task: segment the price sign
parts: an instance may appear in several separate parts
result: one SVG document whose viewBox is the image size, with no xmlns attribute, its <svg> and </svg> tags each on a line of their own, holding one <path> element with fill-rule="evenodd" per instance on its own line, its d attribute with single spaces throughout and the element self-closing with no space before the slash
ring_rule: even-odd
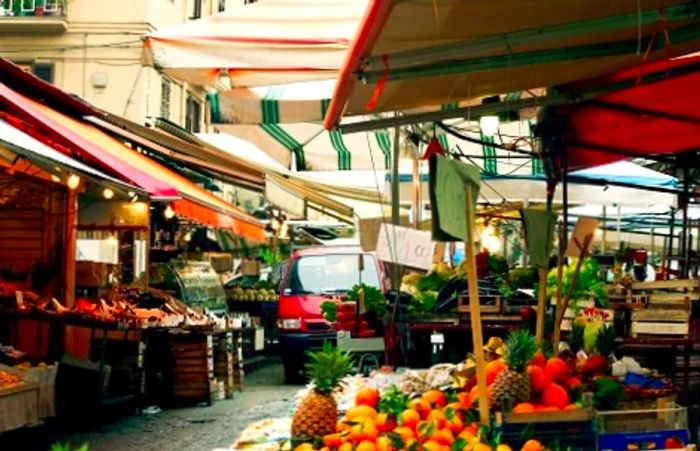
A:
<svg viewBox="0 0 700 451">
<path fill-rule="evenodd" d="M 437 261 L 441 260 L 442 254 L 441 253 L 444 249 L 444 245 L 432 241 L 430 232 L 416 230 L 405 227 L 382 224 L 379 232 L 376 251 L 379 259 L 386 262 L 395 263 L 409 267 L 428 270 Z"/>
</svg>

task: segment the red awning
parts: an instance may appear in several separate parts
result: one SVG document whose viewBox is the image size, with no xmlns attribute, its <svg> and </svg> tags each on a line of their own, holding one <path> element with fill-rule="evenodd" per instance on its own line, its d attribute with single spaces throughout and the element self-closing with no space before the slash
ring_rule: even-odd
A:
<svg viewBox="0 0 700 451">
<path fill-rule="evenodd" d="M 600 165 L 627 158 L 681 153 L 697 149 L 700 141 L 700 55 L 647 65 L 641 72 L 639 68 L 629 69 L 610 76 L 569 85 L 562 89 L 574 92 L 626 81 L 631 82 L 633 86 L 610 93 L 582 103 L 555 107 L 548 110 L 542 122 L 546 128 L 554 132 L 561 130 L 561 141 L 558 150 L 567 150 L 569 170 Z M 548 121 L 553 127 L 547 127 Z"/>
<path fill-rule="evenodd" d="M 229 229 L 239 235 L 255 241 L 265 241 L 264 225 L 250 215 L 138 152 L 86 122 L 74 119 L 17 93 L 0 82 L 0 100 L 16 115 L 36 127 L 36 138 L 51 142 L 65 151 L 68 149 L 75 150 L 83 157 L 95 165 L 101 166 L 142 188 L 157 200 L 172 200 L 174 210 L 179 214 L 201 224 L 218 228 Z"/>
<path fill-rule="evenodd" d="M 105 134 L 100 132 L 104 138 L 98 143 L 89 139 L 74 128 L 68 127 L 47 113 L 48 109 L 17 93 L 0 82 L 0 98 L 21 118 L 41 128 L 42 132 L 49 134 L 51 139 L 67 148 L 77 148 L 83 156 L 88 158 L 94 162 L 110 169 L 123 178 L 141 187 L 154 198 L 179 198 L 178 192 L 172 185 L 160 180 L 137 167 L 129 164 L 122 159 L 105 151 L 105 146 L 121 146 L 121 151 L 128 150 L 122 144 Z"/>
</svg>

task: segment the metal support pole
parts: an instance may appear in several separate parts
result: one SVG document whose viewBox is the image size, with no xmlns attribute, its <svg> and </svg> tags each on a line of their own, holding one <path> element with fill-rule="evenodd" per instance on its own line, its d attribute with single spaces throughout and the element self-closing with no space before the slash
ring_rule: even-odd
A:
<svg viewBox="0 0 700 451">
<path fill-rule="evenodd" d="M 605 255 L 606 251 L 607 237 L 606 225 L 607 215 L 607 207 L 603 205 L 602 210 L 602 235 L 601 254 Z"/>
<path fill-rule="evenodd" d="M 684 158 L 682 158 L 683 163 L 683 192 L 681 200 L 682 212 L 681 252 L 680 253 L 682 257 L 681 274 L 680 278 L 686 278 L 689 270 L 690 249 L 688 237 L 689 229 L 688 207 L 689 199 L 689 176 L 690 178 L 689 169 L 690 160 L 688 161 Z"/>
<path fill-rule="evenodd" d="M 412 216 L 413 224 L 416 229 L 420 228 L 422 203 L 421 200 L 421 184 L 420 161 L 417 155 L 412 160 L 413 169 L 412 174 Z"/>
<path fill-rule="evenodd" d="M 565 148 L 562 155 L 562 198 L 563 206 L 562 215 L 564 224 L 564 228 L 562 236 L 566 244 L 568 241 L 569 214 L 568 201 L 568 183 L 569 179 L 568 172 L 568 153 Z"/>
<path fill-rule="evenodd" d="M 400 127 L 396 127 L 394 131 L 394 138 L 392 168 L 392 183 L 391 187 L 392 201 L 392 223 L 395 225 L 399 225 L 400 221 L 400 192 L 399 167 L 400 145 Z"/>
</svg>

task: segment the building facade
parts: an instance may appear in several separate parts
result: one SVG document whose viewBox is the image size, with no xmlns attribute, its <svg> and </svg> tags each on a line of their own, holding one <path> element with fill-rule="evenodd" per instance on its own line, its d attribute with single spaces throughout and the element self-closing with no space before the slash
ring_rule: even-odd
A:
<svg viewBox="0 0 700 451">
<path fill-rule="evenodd" d="M 225 10 L 248 2 L 241 0 L 0 0 L 0 55 L 22 66 L 27 70 L 67 91 L 107 111 L 142 124 L 147 117 L 164 117 L 194 132 L 204 131 L 206 122 L 207 109 L 204 89 L 164 77 L 152 68 L 141 66 L 143 34 Z"/>
</svg>

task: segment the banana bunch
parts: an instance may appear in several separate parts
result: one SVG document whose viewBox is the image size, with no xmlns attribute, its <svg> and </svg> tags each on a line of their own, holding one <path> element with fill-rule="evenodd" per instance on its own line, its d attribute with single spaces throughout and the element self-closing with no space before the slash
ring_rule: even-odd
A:
<svg viewBox="0 0 700 451">
<path fill-rule="evenodd" d="M 234 301 L 253 302 L 277 302 L 277 293 L 272 289 L 267 289 L 259 288 L 261 289 L 236 287 L 228 291 L 229 298 Z"/>
<path fill-rule="evenodd" d="M 488 341 L 484 347 L 484 352 L 486 361 L 496 360 L 503 357 L 506 353 L 506 349 L 505 344 L 500 337 L 491 337 Z"/>
</svg>

